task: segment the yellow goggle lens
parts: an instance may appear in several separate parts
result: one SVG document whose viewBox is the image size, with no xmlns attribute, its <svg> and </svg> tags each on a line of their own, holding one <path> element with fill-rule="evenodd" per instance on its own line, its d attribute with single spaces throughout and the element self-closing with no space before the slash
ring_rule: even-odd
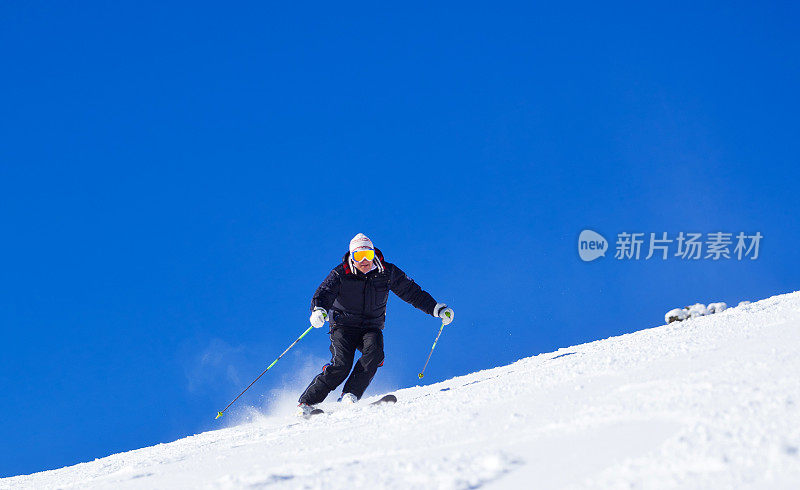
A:
<svg viewBox="0 0 800 490">
<path fill-rule="evenodd" d="M 374 250 L 364 250 L 358 251 L 353 252 L 353 258 L 356 262 L 360 262 L 366 259 L 372 261 L 374 258 Z"/>
</svg>

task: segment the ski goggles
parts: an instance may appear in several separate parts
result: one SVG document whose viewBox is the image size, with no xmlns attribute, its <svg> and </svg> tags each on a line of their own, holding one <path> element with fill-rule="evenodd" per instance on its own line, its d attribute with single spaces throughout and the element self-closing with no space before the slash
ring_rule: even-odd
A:
<svg viewBox="0 0 800 490">
<path fill-rule="evenodd" d="M 364 260 L 368 260 L 370 261 L 374 260 L 375 255 L 373 250 L 369 249 L 369 250 L 354 251 L 352 255 L 355 262 L 360 262 Z"/>
</svg>

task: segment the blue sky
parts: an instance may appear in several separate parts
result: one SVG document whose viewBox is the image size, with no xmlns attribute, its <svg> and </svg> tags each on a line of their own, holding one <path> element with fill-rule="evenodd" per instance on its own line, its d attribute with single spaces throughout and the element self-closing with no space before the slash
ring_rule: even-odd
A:
<svg viewBox="0 0 800 490">
<path fill-rule="evenodd" d="M 800 150 L 797 6 L 790 3 L 574 4 L 559 7 L 517 3 L 380 6 L 278 6 L 255 2 L 230 6 L 199 2 L 87 2 L 65 5 L 6 2 L 0 8 L 0 104 L 0 203 L 3 225 L 0 321 L 3 331 L 0 386 L 5 421 L 0 427 L 0 477 L 72 464 L 218 427 L 212 416 L 307 327 L 309 298 L 357 232 L 362 232 L 430 293 L 456 310 L 456 321 L 445 332 L 425 376 L 426 384 L 567 346 L 662 324 L 666 310 L 696 302 L 753 300 L 798 289 L 797 167 Z M 577 235 L 588 227 L 613 241 L 618 232 L 759 232 L 764 236 L 758 260 L 618 261 L 610 255 L 589 263 L 578 260 Z M 389 389 L 414 385 L 439 323 L 393 297 L 387 314 L 386 363 L 374 382 Z M 223 425 L 249 405 L 269 410 L 269 390 L 308 383 L 307 366 L 327 358 L 327 335 L 316 330 L 254 387 Z"/>
</svg>

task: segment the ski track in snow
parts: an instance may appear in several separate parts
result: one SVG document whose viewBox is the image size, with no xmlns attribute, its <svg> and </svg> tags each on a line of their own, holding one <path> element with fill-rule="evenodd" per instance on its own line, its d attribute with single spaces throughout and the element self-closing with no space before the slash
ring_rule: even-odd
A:
<svg viewBox="0 0 800 490">
<path fill-rule="evenodd" d="M 705 316 L 526 358 L 513 364 L 458 377 L 436 384 L 395 391 L 400 401 L 396 405 L 343 408 L 327 403 L 331 413 L 301 421 L 291 416 L 259 417 L 247 423 L 55 470 L 0 480 L 0 488 L 325 488 L 455 488 L 800 488 L 800 291 Z"/>
</svg>

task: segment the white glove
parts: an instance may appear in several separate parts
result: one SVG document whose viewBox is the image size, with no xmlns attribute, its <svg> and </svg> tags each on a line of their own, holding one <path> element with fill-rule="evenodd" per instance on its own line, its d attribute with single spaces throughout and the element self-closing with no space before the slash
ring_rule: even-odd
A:
<svg viewBox="0 0 800 490">
<path fill-rule="evenodd" d="M 444 325 L 448 325 L 453 321 L 454 317 L 454 311 L 444 303 L 438 303 L 435 307 L 433 312 L 434 316 L 441 318 Z"/>
<path fill-rule="evenodd" d="M 324 322 L 328 320 L 328 316 L 327 311 L 323 308 L 319 307 L 315 307 L 310 317 L 310 322 L 312 326 L 316 328 L 320 328 L 324 326 Z"/>
</svg>

